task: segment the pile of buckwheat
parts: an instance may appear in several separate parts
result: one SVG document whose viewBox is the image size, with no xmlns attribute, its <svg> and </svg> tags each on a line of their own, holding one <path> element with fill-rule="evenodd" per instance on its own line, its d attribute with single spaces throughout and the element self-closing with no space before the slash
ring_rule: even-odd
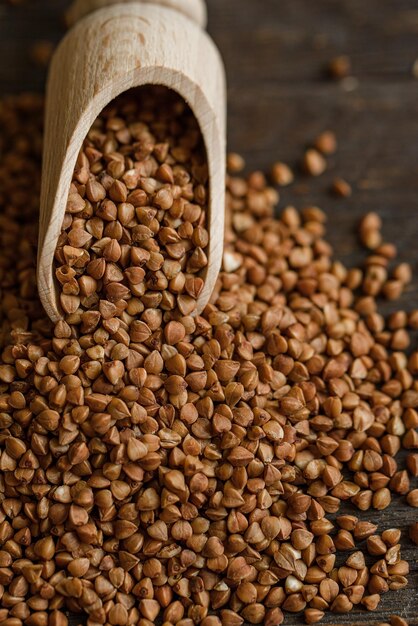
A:
<svg viewBox="0 0 418 626">
<path fill-rule="evenodd" d="M 143 365 L 143 356 L 148 356 L 148 347 L 130 349 L 130 342 L 141 343 L 158 330 L 161 336 L 164 313 L 174 318 L 188 317 L 196 309 L 196 301 L 204 286 L 204 271 L 208 262 L 205 250 L 208 245 L 208 233 L 205 228 L 208 172 L 202 138 L 195 118 L 179 98 L 164 88 L 142 91 L 141 97 L 126 95 L 104 112 L 90 130 L 76 165 L 61 236 L 55 256 L 58 267 L 56 275 L 61 287 L 61 305 L 71 326 L 83 325 L 91 338 L 88 355 L 100 367 L 90 379 L 94 381 L 103 372 L 100 363 L 104 356 L 104 343 L 111 341 L 114 354 L 105 355 L 119 361 L 120 376 L 113 380 L 104 372 L 112 386 L 126 374 L 124 362 L 132 351 L 140 357 L 136 366 Z M 163 367 L 163 359 L 155 349 L 150 360 L 161 362 L 161 367 L 147 373 L 160 374 Z M 106 334 L 103 340 L 93 339 L 92 330 Z M 161 349 L 162 342 L 160 338 L 153 347 Z M 142 322 L 132 325 L 134 318 L 140 318 Z M 130 380 L 141 387 L 139 381 Z"/>
<path fill-rule="evenodd" d="M 0 625 L 5 626 L 66 626 L 66 611 L 88 614 L 87 625 L 194 626 L 280 625 L 286 613 L 303 611 L 307 624 L 319 622 L 326 612 L 346 613 L 358 605 L 374 611 L 383 593 L 406 587 L 409 568 L 400 551 L 400 532 L 357 519 L 356 512 L 389 507 L 393 493 L 405 495 L 410 506 L 418 506 L 418 492 L 409 481 L 418 474 L 418 382 L 418 352 L 406 352 L 410 343 L 407 327 L 418 328 L 418 311 L 393 313 L 387 321 L 377 312 L 376 297 L 397 298 L 411 278 L 408 265 L 393 266 L 396 248 L 382 241 L 379 216 L 370 213 L 361 223 L 361 240 L 371 251 L 363 269 L 347 269 L 335 259 L 325 238 L 325 215 L 318 207 L 285 208 L 279 219 L 273 217 L 279 195 L 259 172 L 227 179 L 227 221 L 223 267 L 211 302 L 201 315 L 194 315 L 206 264 L 207 171 L 201 137 L 189 110 L 172 95 L 159 107 L 158 91 L 127 96 L 107 109 L 90 131 L 77 162 L 56 257 L 56 272 L 64 318 L 53 327 L 43 312 L 36 291 L 36 251 L 43 107 L 41 100 L 28 95 L 2 102 L 0 109 L 0 271 L 1 307 L 0 422 Z M 304 169 L 319 175 L 334 139 L 328 132 L 304 157 Z M 291 184 L 294 173 L 283 163 L 275 163 L 271 177 L 277 184 Z M 403 470 L 394 458 L 401 447 L 410 450 Z M 241 170 L 242 158 L 230 155 L 230 172 Z M 418 544 L 417 523 L 410 528 L 410 539 Z M 402 618 L 392 618 L 391 626 L 406 626 Z"/>
</svg>

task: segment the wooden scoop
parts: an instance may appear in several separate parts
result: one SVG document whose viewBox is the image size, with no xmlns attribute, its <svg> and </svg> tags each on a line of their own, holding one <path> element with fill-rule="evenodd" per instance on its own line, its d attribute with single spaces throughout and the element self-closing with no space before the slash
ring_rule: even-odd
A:
<svg viewBox="0 0 418 626">
<path fill-rule="evenodd" d="M 77 0 L 68 14 L 69 23 L 76 22 L 60 44 L 52 60 L 48 78 L 41 196 L 38 259 L 38 287 L 41 300 L 48 315 L 54 322 L 62 318 L 54 272 L 54 255 L 65 212 L 68 194 L 77 157 L 83 142 L 96 117 L 115 97 L 132 88 L 148 84 L 163 85 L 175 91 L 188 103 L 198 122 L 205 142 L 209 173 L 209 195 L 208 226 L 209 238 L 208 263 L 204 277 L 205 285 L 197 304 L 198 311 L 202 310 L 209 300 L 220 268 L 223 249 L 225 165 L 225 131 L 226 105 L 224 68 L 219 52 L 210 38 L 202 29 L 206 22 L 206 9 L 203 0 L 148 0 L 130 2 L 114 0 Z"/>
</svg>

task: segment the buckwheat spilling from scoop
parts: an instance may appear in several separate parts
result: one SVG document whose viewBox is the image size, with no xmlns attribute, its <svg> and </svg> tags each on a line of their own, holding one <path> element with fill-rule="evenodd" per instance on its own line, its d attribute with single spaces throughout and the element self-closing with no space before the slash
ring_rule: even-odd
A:
<svg viewBox="0 0 418 626">
<path fill-rule="evenodd" d="M 406 587 L 409 568 L 400 551 L 401 530 L 367 522 L 361 511 L 386 509 L 398 493 L 416 507 L 415 481 L 418 415 L 417 352 L 405 353 L 409 345 L 408 325 L 417 328 L 417 313 L 397 312 L 386 321 L 377 311 L 375 297 L 401 291 L 410 278 L 406 266 L 389 269 L 397 250 L 376 236 L 381 226 L 372 215 L 362 223 L 362 238 L 372 250 L 363 269 L 348 269 L 335 259 L 325 237 L 325 215 L 318 207 L 286 208 L 274 218 L 278 195 L 260 172 L 227 179 L 227 220 L 223 266 L 212 301 L 199 316 L 193 308 L 205 268 L 207 177 L 200 137 L 190 113 L 173 98 L 161 110 L 151 105 L 152 95 L 143 100 L 129 96 L 103 113 L 90 132 L 77 162 L 56 260 L 64 317 L 53 327 L 45 317 L 35 292 L 36 232 L 40 168 L 42 103 L 30 96 L 1 103 L 0 213 L 1 360 L 0 367 L 0 621 L 6 626 L 66 626 L 67 611 L 86 614 L 88 626 L 100 624 L 150 626 L 158 621 L 179 626 L 239 626 L 245 623 L 281 625 L 287 612 L 303 612 L 308 625 L 320 621 L 327 611 L 344 614 L 358 607 L 375 611 L 384 593 Z M 395 458 L 401 447 L 410 450 L 406 470 Z M 243 167 L 236 154 L 230 161 L 236 171 Z M 417 542 L 417 526 L 410 528 L 411 541 Z"/>
<path fill-rule="evenodd" d="M 89 132 L 76 164 L 61 235 L 56 252 L 57 278 L 61 286 L 61 304 L 64 312 L 79 318 L 82 311 L 98 310 L 104 319 L 118 318 L 125 311 L 130 316 L 152 317 L 157 310 L 186 316 L 193 313 L 204 284 L 204 271 L 207 265 L 208 232 L 205 228 L 208 174 L 203 143 L 196 120 L 183 102 L 169 90 L 155 88 L 150 91 L 143 89 L 137 97 L 126 95 L 102 114 Z"/>
</svg>

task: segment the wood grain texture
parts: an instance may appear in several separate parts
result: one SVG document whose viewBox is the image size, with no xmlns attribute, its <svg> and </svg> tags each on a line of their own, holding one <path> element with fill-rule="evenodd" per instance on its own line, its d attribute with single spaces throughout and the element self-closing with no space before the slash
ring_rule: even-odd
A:
<svg viewBox="0 0 418 626">
<path fill-rule="evenodd" d="M 162 5 L 179 11 L 197 23 L 200 27 L 205 28 L 207 24 L 207 13 L 206 6 L 203 0 L 142 0 L 142 2 Z M 104 0 L 75 0 L 66 13 L 66 20 L 68 25 L 71 26 L 89 13 L 100 8 L 106 7 L 116 3 L 125 3 L 132 2 L 132 0 Z"/>
<path fill-rule="evenodd" d="M 296 164 L 307 141 L 326 128 L 336 130 L 340 149 L 329 161 L 329 170 L 318 180 L 300 179 L 296 189 L 282 191 L 281 207 L 290 200 L 300 207 L 312 202 L 322 207 L 328 214 L 328 236 L 339 258 L 348 264 L 360 262 L 364 255 L 356 243 L 355 226 L 363 212 L 376 209 L 383 218 L 385 238 L 398 244 L 400 259 L 412 262 L 416 278 L 400 301 L 381 310 L 418 307 L 418 81 L 412 77 L 411 67 L 418 55 L 418 0 L 208 0 L 209 31 L 218 45 L 226 63 L 228 79 L 228 126 L 229 148 L 245 154 L 249 168 L 266 168 L 277 158 Z M 59 16 L 68 3 L 63 0 L 34 0 L 24 8 L 9 8 L 0 21 L 0 59 L 7 55 L 8 63 L 0 63 L 0 91 L 6 92 L 43 87 L 43 71 L 33 71 L 27 61 L 27 46 L 30 41 L 44 38 L 59 39 L 62 28 Z M 364 625 L 387 621 L 391 614 L 400 614 L 414 624 L 418 624 L 418 551 L 406 537 L 403 542 L 403 555 L 411 564 L 410 585 L 406 590 L 385 594 L 377 612 L 354 611 L 347 615 L 326 615 L 325 624 Z M 416 510 L 407 506 L 404 498 L 397 498 L 388 510 L 381 512 L 370 511 L 359 516 L 379 524 L 379 530 L 399 525 L 404 531 L 417 516 Z M 324 79 L 323 66 L 336 54 L 349 54 L 358 85 L 347 93 L 340 84 Z M 353 186 L 352 198 L 334 200 L 327 191 L 335 175 L 344 176 Z M 287 615 L 285 624 L 292 626 L 304 623 L 300 616 Z"/>
<path fill-rule="evenodd" d="M 201 312 L 208 302 L 218 276 L 223 251 L 225 177 L 225 82 L 223 65 L 219 53 L 208 35 L 195 23 L 176 10 L 154 3 L 132 2 L 103 7 L 87 15 L 71 29 L 60 44 L 52 60 L 48 81 L 45 118 L 44 152 L 40 208 L 40 221 L 38 255 L 38 288 L 41 300 L 48 315 L 54 322 L 62 317 L 54 269 L 54 255 L 64 216 L 68 194 L 77 157 L 83 142 L 92 124 L 101 111 L 116 97 L 129 89 L 149 84 L 162 85 L 175 91 L 188 103 L 198 122 L 205 142 L 209 174 L 208 232 L 209 236 L 208 263 L 203 274 L 204 287 L 197 301 L 197 312 Z"/>
</svg>

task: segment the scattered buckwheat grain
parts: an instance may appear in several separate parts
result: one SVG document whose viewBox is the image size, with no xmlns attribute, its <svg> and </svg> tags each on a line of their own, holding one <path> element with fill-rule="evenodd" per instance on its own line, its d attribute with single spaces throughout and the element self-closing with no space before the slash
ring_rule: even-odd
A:
<svg viewBox="0 0 418 626">
<path fill-rule="evenodd" d="M 386 321 L 377 311 L 375 298 L 391 280 L 404 286 L 411 276 L 402 265 L 387 279 L 396 250 L 387 244 L 374 244 L 363 269 L 348 269 L 334 258 L 325 236 L 325 214 L 317 207 L 285 207 L 278 219 L 274 217 L 278 196 L 260 172 L 228 179 L 223 267 L 211 302 L 199 316 L 194 305 L 205 268 L 207 175 L 198 128 L 188 112 L 173 96 L 157 107 L 152 93 L 121 99 L 104 112 L 89 133 L 77 162 L 56 258 L 64 318 L 53 327 L 39 306 L 35 275 L 43 104 L 29 95 L 1 103 L 0 220 L 1 359 L 0 364 L 0 621 L 6 626 L 67 626 L 66 611 L 87 615 L 89 626 L 162 623 L 183 626 L 240 626 L 245 623 L 281 625 L 287 613 L 303 612 L 308 625 L 320 621 L 326 612 L 347 613 L 358 607 L 374 611 L 384 593 L 405 588 L 410 565 L 402 558 L 398 528 L 380 531 L 377 525 L 356 516 L 359 511 L 387 509 L 398 494 L 416 506 L 416 460 L 418 415 L 417 356 L 405 354 L 409 341 L 406 326 L 417 328 L 417 315 L 400 312 Z M 364 220 L 362 234 L 381 230 L 376 215 Z M 401 447 L 410 451 L 406 471 L 396 457 Z M 418 543 L 418 525 L 409 528 L 411 541 Z M 241 169 L 241 161 L 234 156 L 231 169 Z M 392 618 L 390 626 L 406 626 Z"/>
</svg>

